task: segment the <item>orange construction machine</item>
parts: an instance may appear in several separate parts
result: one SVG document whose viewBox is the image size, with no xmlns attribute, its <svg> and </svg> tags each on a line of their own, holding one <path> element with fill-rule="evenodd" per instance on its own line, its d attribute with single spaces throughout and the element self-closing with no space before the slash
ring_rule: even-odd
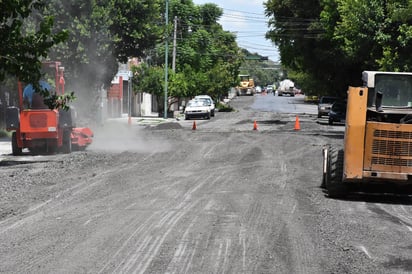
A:
<svg viewBox="0 0 412 274">
<path fill-rule="evenodd" d="M 59 109 L 50 109 L 44 104 L 44 100 L 40 93 L 35 92 L 33 85 L 29 84 L 24 86 L 22 82 L 18 82 L 19 103 L 18 107 L 9 107 L 6 112 L 6 126 L 8 131 L 13 131 L 12 136 L 12 151 L 13 155 L 21 155 L 24 148 L 27 148 L 32 154 L 57 153 L 55 152 L 69 153 L 73 150 L 84 150 L 92 141 L 93 133 L 91 129 L 75 127 L 75 111 L 71 107 L 67 110 Z M 62 67 L 60 62 L 53 61 L 43 63 L 44 73 L 53 79 L 54 84 L 50 84 L 45 80 L 40 80 L 39 85 L 44 89 L 48 89 L 51 94 L 55 92 L 58 96 L 64 94 L 64 67 Z"/>
<path fill-rule="evenodd" d="M 368 189 L 374 192 L 379 190 L 394 192 L 410 190 L 412 186 L 412 73 L 399 72 L 364 71 L 362 77 L 364 85 L 360 87 L 349 87 L 346 114 L 346 123 L 344 141 L 342 146 L 336 147 L 328 145 L 323 150 L 323 180 L 322 184 L 327 190 L 330 197 L 341 197 L 353 192 L 361 191 Z"/>
</svg>

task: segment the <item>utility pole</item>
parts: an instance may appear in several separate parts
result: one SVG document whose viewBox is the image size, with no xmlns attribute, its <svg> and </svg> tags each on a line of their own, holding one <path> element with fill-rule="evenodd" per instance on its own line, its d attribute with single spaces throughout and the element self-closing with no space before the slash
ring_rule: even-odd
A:
<svg viewBox="0 0 412 274">
<path fill-rule="evenodd" d="M 172 68 L 173 72 L 175 72 L 176 60 L 176 44 L 177 28 L 177 16 L 175 16 L 174 19 L 174 29 L 173 46 L 173 51 Z"/>
<path fill-rule="evenodd" d="M 165 77 L 164 96 L 164 119 L 167 119 L 168 98 L 168 37 L 168 20 L 169 0 L 164 0 L 166 1 L 165 14 Z"/>
</svg>

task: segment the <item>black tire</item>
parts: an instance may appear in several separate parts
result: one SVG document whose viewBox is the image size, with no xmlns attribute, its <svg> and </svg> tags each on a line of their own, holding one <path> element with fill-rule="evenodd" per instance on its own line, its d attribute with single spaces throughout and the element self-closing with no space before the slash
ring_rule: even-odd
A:
<svg viewBox="0 0 412 274">
<path fill-rule="evenodd" d="M 57 142 L 54 142 L 47 144 L 45 148 L 44 150 L 43 148 L 43 153 L 52 154 L 56 154 L 54 153 L 58 152 L 57 146 Z"/>
<path fill-rule="evenodd" d="M 329 118 L 328 120 L 328 124 L 331 125 L 333 125 L 333 120 Z"/>
<path fill-rule="evenodd" d="M 319 118 L 321 118 L 322 116 L 319 112 L 317 116 Z"/>
<path fill-rule="evenodd" d="M 18 133 L 14 132 L 12 134 L 12 154 L 15 156 L 21 155 L 22 153 L 22 148 L 18 147 L 17 138 L 17 134 Z"/>
<path fill-rule="evenodd" d="M 331 147 L 328 154 L 329 158 L 328 160 L 325 184 L 326 188 L 328 192 L 328 196 L 331 198 L 341 198 L 346 196 L 348 192 L 346 184 L 342 181 L 343 177 L 344 152 L 342 149 L 338 150 Z"/>
<path fill-rule="evenodd" d="M 63 134 L 63 138 L 61 151 L 66 154 L 68 154 L 72 152 L 71 134 L 71 132 L 69 131 L 64 131 Z"/>
</svg>

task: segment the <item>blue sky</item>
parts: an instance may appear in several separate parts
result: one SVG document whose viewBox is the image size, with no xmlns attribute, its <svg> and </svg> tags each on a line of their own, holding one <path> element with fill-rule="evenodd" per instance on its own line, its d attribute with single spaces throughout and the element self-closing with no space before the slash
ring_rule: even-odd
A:
<svg viewBox="0 0 412 274">
<path fill-rule="evenodd" d="M 272 61 L 279 62 L 279 55 L 276 46 L 270 41 L 265 39 L 265 34 L 268 30 L 267 23 L 268 18 L 265 17 L 264 12 L 263 0 L 193 0 L 193 3 L 198 4 L 213 3 L 223 9 L 223 16 L 219 22 L 223 27 L 224 30 L 230 31 L 236 33 L 238 45 L 252 53 L 257 53 L 263 56 L 268 56 Z"/>
</svg>

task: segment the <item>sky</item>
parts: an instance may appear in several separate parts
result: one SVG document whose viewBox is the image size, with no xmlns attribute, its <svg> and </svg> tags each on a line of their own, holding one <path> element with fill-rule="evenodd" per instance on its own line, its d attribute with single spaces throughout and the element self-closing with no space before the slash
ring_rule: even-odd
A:
<svg viewBox="0 0 412 274">
<path fill-rule="evenodd" d="M 275 45 L 270 41 L 265 39 L 265 34 L 268 30 L 267 23 L 268 19 L 264 14 L 263 0 L 193 0 L 193 3 L 199 5 L 207 3 L 213 3 L 223 9 L 223 15 L 219 21 L 224 30 L 236 33 L 237 38 L 237 42 L 240 47 L 246 49 L 252 53 L 258 53 L 259 55 L 266 56 L 271 60 L 277 62 L 279 61 L 279 54 Z"/>
</svg>

